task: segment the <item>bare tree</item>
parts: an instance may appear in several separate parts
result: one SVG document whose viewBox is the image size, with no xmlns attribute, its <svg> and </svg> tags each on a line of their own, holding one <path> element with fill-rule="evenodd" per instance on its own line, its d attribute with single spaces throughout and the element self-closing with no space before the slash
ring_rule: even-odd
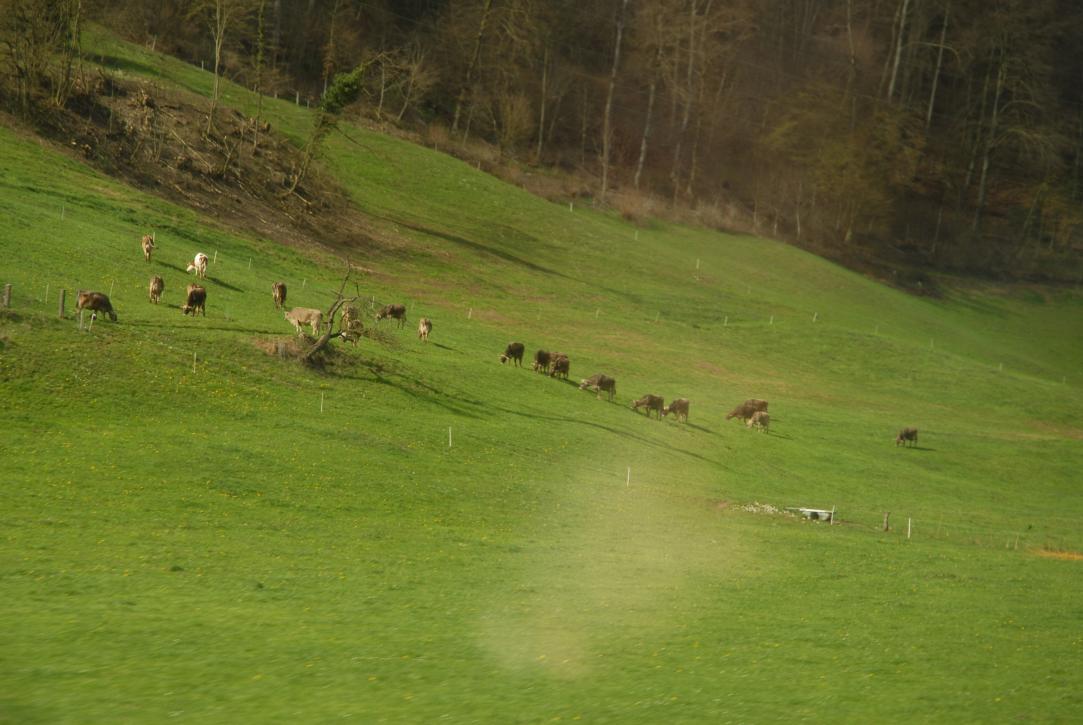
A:
<svg viewBox="0 0 1083 725">
<path fill-rule="evenodd" d="M 189 17 L 204 19 L 212 36 L 214 51 L 213 82 L 211 101 L 206 129 L 208 135 L 213 132 L 215 114 L 220 96 L 221 67 L 223 51 L 226 35 L 235 23 L 242 21 L 253 9 L 253 0 L 195 0 L 189 12 Z"/>
<path fill-rule="evenodd" d="M 620 59 L 621 47 L 625 16 L 628 0 L 621 0 L 615 22 L 616 30 L 613 57 L 603 114 L 602 153 L 602 177 L 600 193 L 600 201 L 604 202 L 608 188 L 608 181 L 612 135 L 611 125 L 612 105 Z"/>
<path fill-rule="evenodd" d="M 350 262 L 347 258 L 345 261 L 346 269 L 339 288 L 324 317 L 327 321 L 327 328 L 316 340 L 312 346 L 302 355 L 301 360 L 306 364 L 312 364 L 317 356 L 327 345 L 333 339 L 346 339 L 352 332 L 344 329 L 342 323 L 342 317 L 339 312 L 352 305 L 360 298 L 360 291 L 356 289 L 356 294 L 351 297 L 347 297 L 343 294 L 349 282 L 353 268 Z M 336 331 L 336 317 L 338 322 L 338 328 Z"/>
<path fill-rule="evenodd" d="M 474 40 L 473 49 L 466 71 L 464 79 L 455 102 L 451 130 L 453 135 L 458 129 L 461 114 L 469 92 L 473 84 L 473 77 L 477 67 L 487 24 L 492 6 L 494 0 L 484 0 Z"/>
</svg>

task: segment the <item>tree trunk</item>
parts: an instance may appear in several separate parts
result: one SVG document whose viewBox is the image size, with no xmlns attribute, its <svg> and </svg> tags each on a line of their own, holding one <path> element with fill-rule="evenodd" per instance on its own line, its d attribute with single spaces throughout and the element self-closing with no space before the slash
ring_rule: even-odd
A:
<svg viewBox="0 0 1083 725">
<path fill-rule="evenodd" d="M 996 143 L 996 138 L 1001 94 L 1005 80 L 1006 72 L 1006 63 L 1002 56 L 999 63 L 993 106 L 991 112 L 990 127 L 986 139 L 982 160 L 979 184 L 978 197 L 972 229 L 976 233 L 980 231 L 981 220 L 986 201 L 988 177 L 991 153 Z"/>
<path fill-rule="evenodd" d="M 672 190 L 672 202 L 676 203 L 679 195 L 680 185 L 680 166 L 682 147 L 690 119 L 694 92 L 693 86 L 696 52 L 695 46 L 696 30 L 696 0 L 689 0 L 689 41 L 688 62 L 686 75 L 685 98 L 681 121 L 674 147 L 673 162 L 670 175 Z"/>
<path fill-rule="evenodd" d="M 648 144 L 652 127 L 652 118 L 658 81 L 657 72 L 652 75 L 650 82 L 647 107 L 643 131 L 641 138 L 640 150 L 636 170 L 634 177 L 634 187 L 638 190 L 648 148 Z M 660 57 L 661 51 L 660 47 L 655 56 L 655 61 L 656 68 Z"/>
<path fill-rule="evenodd" d="M 926 116 L 925 129 L 927 133 L 929 130 L 934 109 L 944 50 L 949 21 L 951 2 L 948 0 L 945 5 L 944 16 L 941 31 L 937 57 Z"/>
<path fill-rule="evenodd" d="M 264 95 L 262 84 L 265 49 L 265 34 L 264 21 L 266 0 L 259 0 L 257 15 L 256 53 L 255 66 L 256 73 L 255 82 L 255 90 L 257 94 L 257 104 L 256 121 L 253 136 L 253 149 L 258 149 L 260 128 L 262 121 L 263 99 Z"/>
<path fill-rule="evenodd" d="M 616 37 L 613 58 L 603 115 L 603 128 L 602 177 L 599 199 L 604 203 L 608 188 L 608 180 L 612 131 L 611 130 L 611 111 L 619 64 L 625 12 L 629 0 L 621 0 L 616 20 Z"/>
<path fill-rule="evenodd" d="M 546 110 L 548 97 L 550 45 L 546 42 L 543 52 L 542 73 L 539 103 L 539 117 L 535 155 L 535 163 L 541 164 L 545 132 Z"/>
<path fill-rule="evenodd" d="M 890 102 L 893 98 L 903 46 L 905 45 L 904 39 L 909 5 L 910 0 L 901 0 L 901 4 L 898 34 L 894 52 L 894 58 L 887 91 L 887 100 Z"/>
<path fill-rule="evenodd" d="M 473 75 L 476 69 L 480 55 L 480 51 L 493 0 L 485 0 L 475 39 L 473 52 L 466 73 L 465 78 L 455 102 L 451 130 L 452 136 L 457 131 L 462 111 L 473 82 Z"/>
<path fill-rule="evenodd" d="M 961 188 L 957 205 L 957 209 L 961 209 L 963 205 L 973 178 L 973 173 L 977 163 L 978 154 L 983 136 L 985 119 L 985 111 L 987 100 L 989 81 L 991 73 L 991 67 L 987 67 L 986 73 L 983 83 L 981 99 L 979 109 L 978 122 L 975 128 L 971 150 L 966 172 Z"/>
<path fill-rule="evenodd" d="M 227 16 L 223 4 L 223 0 L 215 0 L 215 17 L 212 31 L 214 43 L 214 76 L 211 102 L 206 130 L 206 134 L 210 135 L 213 130 L 214 117 L 220 93 L 220 80 L 219 71 L 221 63 L 221 55 L 227 22 Z"/>
</svg>

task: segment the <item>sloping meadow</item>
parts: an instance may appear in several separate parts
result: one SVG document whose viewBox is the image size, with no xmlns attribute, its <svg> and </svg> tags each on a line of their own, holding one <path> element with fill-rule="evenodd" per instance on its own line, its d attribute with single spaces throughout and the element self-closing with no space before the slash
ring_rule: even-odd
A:
<svg viewBox="0 0 1083 725">
<path fill-rule="evenodd" d="M 352 125 L 329 140 L 322 172 L 336 177 L 394 245 L 354 258 L 363 305 L 404 302 L 411 322 L 403 331 L 386 322 L 319 372 L 267 353 L 294 333 L 270 299 L 273 280 L 288 283 L 288 306 L 327 307 L 340 275 L 339 249 L 285 247 L 115 183 L 34 139 L 0 128 L 0 282 L 13 284 L 12 307 L 0 312 L 0 400 L 4 407 L 0 569 L 5 627 L 0 634 L 0 721 L 297 720 L 356 719 L 534 722 L 556 718 L 628 722 L 914 717 L 926 720 L 1077 719 L 1080 562 L 1034 556 L 1033 549 L 1080 550 L 1080 301 L 1076 292 L 960 286 L 942 299 L 913 298 L 774 241 L 659 225 L 637 228 L 603 212 L 546 203 L 442 154 Z M 112 58 L 131 55 L 123 69 L 203 93 L 209 86 L 197 71 L 109 39 Z M 496 357 L 512 339 L 572 356 L 569 383 L 500 364 Z M 180 314 L 186 264 L 198 250 L 211 255 L 206 318 Z M 80 331 L 71 306 L 77 288 L 109 292 L 119 317 Z M 688 425 L 633 414 L 629 403 L 646 392 L 692 400 Z M 762 436 L 723 416 L 748 396 L 770 400 L 771 433 Z M 575 382 L 598 371 L 618 379 L 614 404 L 577 390 Z M 838 510 L 835 527 L 775 512 L 791 505 Z M 268 100 L 274 124 L 306 123 L 292 105 Z M 893 435 L 906 424 L 920 428 L 918 448 L 896 448 Z M 150 265 L 143 260 L 138 238 L 153 230 L 159 246 Z M 152 273 L 167 283 L 161 306 L 146 300 Z M 435 323 L 430 342 L 421 343 L 412 329 L 423 315 Z M 230 86 L 226 100 L 250 110 L 247 91 Z M 57 289 L 67 290 L 67 317 L 57 317 Z"/>
</svg>

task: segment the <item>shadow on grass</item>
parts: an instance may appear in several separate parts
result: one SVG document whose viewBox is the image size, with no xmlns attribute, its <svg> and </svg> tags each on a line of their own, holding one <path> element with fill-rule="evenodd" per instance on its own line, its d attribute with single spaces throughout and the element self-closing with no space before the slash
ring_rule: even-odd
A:
<svg viewBox="0 0 1083 725">
<path fill-rule="evenodd" d="M 448 241 L 480 253 L 494 256 L 504 261 L 519 265 L 533 271 L 566 279 L 571 279 L 566 275 L 556 270 L 537 264 L 505 251 L 488 246 L 465 238 L 416 223 L 389 217 L 382 217 L 387 221 L 400 225 L 417 232 Z"/>
<path fill-rule="evenodd" d="M 159 69 L 145 63 L 139 62 L 129 59 L 106 54 L 92 54 L 88 57 L 92 62 L 96 60 L 103 66 L 110 69 L 121 70 L 138 75 L 155 76 L 159 77 L 162 75 Z"/>
<path fill-rule="evenodd" d="M 243 327 L 229 327 L 214 325 L 201 325 L 195 328 L 190 320 L 187 324 L 183 321 L 186 317 L 177 308 L 178 316 L 178 323 L 142 322 L 127 323 L 130 327 L 145 328 L 153 328 L 169 330 L 206 330 L 230 332 L 237 332 L 278 336 L 286 334 L 281 329 L 271 330 L 254 329 Z"/>
</svg>

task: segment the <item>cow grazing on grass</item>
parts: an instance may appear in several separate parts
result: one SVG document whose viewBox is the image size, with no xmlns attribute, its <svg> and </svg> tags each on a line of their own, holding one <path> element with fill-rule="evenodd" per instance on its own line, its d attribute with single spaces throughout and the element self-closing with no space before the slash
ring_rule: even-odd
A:
<svg viewBox="0 0 1083 725">
<path fill-rule="evenodd" d="M 769 433 L 770 417 L 767 411 L 756 411 L 747 421 L 746 425 L 750 428 L 754 428 L 761 432 Z"/>
<path fill-rule="evenodd" d="M 688 399 L 676 399 L 669 404 L 663 411 L 663 415 L 674 414 L 679 423 L 682 420 L 687 423 L 690 403 Z"/>
<path fill-rule="evenodd" d="M 378 322 L 386 318 L 390 318 L 398 320 L 400 329 L 404 326 L 407 320 L 407 308 L 401 304 L 387 304 L 376 314 L 375 319 Z"/>
<path fill-rule="evenodd" d="M 550 352 L 539 349 L 535 354 L 532 369 L 535 371 L 545 374 L 549 372 L 552 360 L 552 356 Z"/>
<path fill-rule="evenodd" d="M 507 346 L 504 352 L 500 356 L 500 362 L 503 364 L 510 360 L 514 361 L 515 365 L 521 367 L 523 358 L 525 351 L 525 347 L 523 343 L 517 342 L 510 342 Z"/>
<path fill-rule="evenodd" d="M 432 327 L 431 319 L 423 317 L 419 322 L 418 331 L 418 338 L 427 342 L 429 334 L 431 333 Z"/>
<path fill-rule="evenodd" d="M 117 316 L 107 295 L 97 292 L 80 290 L 77 295 L 76 308 L 80 312 L 85 309 L 91 310 L 94 318 L 100 313 L 108 315 L 111 321 L 116 322 Z"/>
<path fill-rule="evenodd" d="M 358 340 L 363 333 L 364 328 L 359 308 L 349 305 L 344 305 L 341 319 L 341 337 L 345 340 L 350 341 L 356 344 Z"/>
<path fill-rule="evenodd" d="M 272 284 L 272 294 L 275 307 L 279 309 L 283 307 L 287 296 L 287 289 L 285 283 L 280 281 L 277 281 Z"/>
<path fill-rule="evenodd" d="M 195 271 L 198 278 L 206 278 L 209 259 L 206 254 L 200 252 L 195 255 L 193 262 L 188 264 L 186 270 L 188 272 Z"/>
<path fill-rule="evenodd" d="M 152 253 L 155 247 L 154 239 L 153 236 L 148 234 L 143 236 L 141 241 L 141 245 L 144 256 L 147 263 L 151 262 Z"/>
<path fill-rule="evenodd" d="M 652 410 L 656 412 L 659 420 L 661 420 L 664 408 L 664 399 L 660 396 L 648 394 L 632 403 L 632 409 L 637 412 L 640 407 L 646 408 L 646 414 L 649 419 Z"/>
<path fill-rule="evenodd" d="M 734 408 L 731 412 L 726 415 L 726 421 L 735 417 L 746 422 L 757 412 L 761 411 L 766 412 L 768 408 L 768 401 L 757 399 L 749 399 Z"/>
<path fill-rule="evenodd" d="M 562 353 L 554 352 L 551 358 L 551 369 L 550 376 L 567 380 L 570 370 L 570 360 L 568 356 Z"/>
<path fill-rule="evenodd" d="M 298 335 L 303 335 L 302 327 L 306 325 L 310 326 L 312 333 L 314 337 L 318 335 L 322 322 L 323 312 L 317 309 L 296 307 L 284 314 L 285 319 L 293 325 Z"/>
<path fill-rule="evenodd" d="M 164 290 L 164 281 L 160 276 L 156 275 L 151 278 L 148 287 L 148 293 L 150 302 L 157 304 L 160 302 L 161 295 Z"/>
<path fill-rule="evenodd" d="M 603 374 L 595 374 L 589 378 L 582 380 L 579 387 L 580 390 L 592 390 L 596 392 L 596 398 L 600 398 L 601 391 L 607 392 L 608 399 L 611 403 L 616 393 L 616 383 L 615 379 Z"/>
<path fill-rule="evenodd" d="M 205 306 L 206 302 L 206 288 L 191 282 L 186 289 L 186 299 L 185 304 L 181 306 L 182 312 L 186 315 L 190 314 L 194 317 L 197 313 L 202 312 L 203 316 L 206 316 Z"/>
<path fill-rule="evenodd" d="M 897 446 L 901 445 L 905 445 L 909 447 L 916 446 L 918 442 L 918 429 L 911 427 L 905 427 L 898 434 L 895 441 Z"/>
</svg>

